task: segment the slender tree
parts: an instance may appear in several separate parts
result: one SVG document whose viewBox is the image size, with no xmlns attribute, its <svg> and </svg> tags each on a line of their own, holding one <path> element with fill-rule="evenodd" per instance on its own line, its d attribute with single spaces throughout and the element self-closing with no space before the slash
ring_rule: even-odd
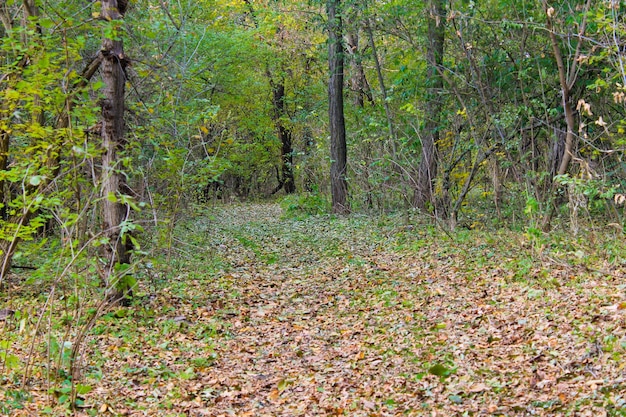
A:
<svg viewBox="0 0 626 417">
<path fill-rule="evenodd" d="M 348 188 L 346 179 L 347 157 L 346 135 L 343 98 L 344 78 L 344 56 L 342 44 L 343 28 L 340 10 L 340 0 L 328 0 L 327 5 L 328 28 L 329 38 L 329 69 L 330 75 L 328 88 L 329 106 L 329 118 L 331 145 L 330 146 L 331 166 L 330 170 L 332 199 L 332 209 L 334 213 L 345 214 L 349 212 L 349 206 L 347 202 L 347 192 Z"/>
<path fill-rule="evenodd" d="M 127 280 L 114 281 L 120 278 L 115 272 L 117 265 L 129 264 L 130 258 L 127 236 L 123 236 L 121 226 L 129 218 L 130 206 L 121 202 L 127 188 L 124 175 L 120 174 L 119 153 L 124 150 L 126 143 L 124 132 L 124 117 L 125 71 L 128 61 L 124 53 L 123 42 L 116 33 L 125 11 L 126 1 L 106 0 L 102 2 L 101 17 L 108 22 L 102 44 L 102 76 L 104 84 L 103 97 L 101 104 L 102 120 L 101 136 L 103 145 L 102 167 L 103 221 L 104 233 L 108 240 L 108 244 L 104 246 L 104 254 L 108 263 L 105 272 L 106 285 L 115 288 L 111 295 L 111 300 L 122 300 L 131 294 L 131 288 L 126 284 Z"/>
<path fill-rule="evenodd" d="M 546 12 L 546 26 L 549 36 L 555 62 L 558 70 L 559 82 L 561 89 L 562 104 L 566 129 L 562 153 L 554 155 L 558 164 L 558 168 L 554 174 L 559 175 L 563 175 L 567 173 L 571 161 L 574 156 L 576 137 L 576 121 L 573 103 L 572 91 L 579 76 L 579 65 L 583 54 L 582 47 L 587 26 L 587 14 L 593 1 L 587 0 L 584 6 L 584 12 L 581 24 L 578 25 L 578 31 L 575 51 L 570 56 L 570 61 L 566 63 L 561 50 L 561 43 L 558 38 L 554 28 L 555 9 L 549 6 L 546 0 L 544 0 L 543 5 Z M 544 216 L 542 228 L 547 231 L 550 227 L 551 220 L 554 214 L 555 208 L 552 204 Z"/>
<path fill-rule="evenodd" d="M 397 140 L 394 127 L 393 118 L 388 100 L 388 96 L 382 71 L 382 68 L 375 43 L 372 29 L 369 18 L 366 18 L 365 23 L 365 29 L 367 33 L 370 48 L 371 48 L 372 57 L 374 61 L 383 103 L 387 120 L 389 132 L 389 140 L 393 151 L 392 155 L 395 160 L 396 154 L 395 150 Z"/>
<path fill-rule="evenodd" d="M 292 134 L 291 128 L 287 124 L 285 118 L 288 116 L 285 103 L 285 78 L 281 77 L 277 82 L 273 79 L 268 68 L 268 75 L 272 91 L 273 113 L 273 117 L 281 144 L 281 175 L 279 180 L 279 184 L 275 191 L 277 191 L 282 187 L 287 194 L 293 194 L 296 190 L 293 168 L 293 157 Z"/>
<path fill-rule="evenodd" d="M 418 169 L 418 175 L 414 199 L 414 205 L 419 208 L 425 210 L 429 204 L 435 205 L 433 199 L 434 182 L 436 178 L 438 165 L 437 156 L 437 143 L 439 139 L 440 124 L 441 120 L 440 116 L 443 105 L 441 94 L 443 87 L 443 79 L 441 72 L 443 66 L 445 31 L 444 1 L 440 0 L 431 0 L 428 5 L 428 26 L 426 55 L 428 67 L 428 90 L 425 111 L 425 122 L 422 137 L 422 156 Z"/>
</svg>

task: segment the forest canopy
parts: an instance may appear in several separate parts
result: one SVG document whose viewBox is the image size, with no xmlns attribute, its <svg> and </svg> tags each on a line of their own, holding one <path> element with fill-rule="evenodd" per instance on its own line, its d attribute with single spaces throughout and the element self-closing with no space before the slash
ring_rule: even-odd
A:
<svg viewBox="0 0 626 417">
<path fill-rule="evenodd" d="M 2 2 L 2 111 L 0 168 L 2 174 L 3 241 L 31 238 L 45 221 L 53 220 L 78 232 L 98 229 L 86 219 L 80 227 L 69 224 L 95 215 L 95 199 L 108 178 L 99 171 L 103 153 L 101 120 L 106 89 L 104 38 L 124 47 L 118 60 L 124 85 L 122 119 L 113 164 L 125 184 L 112 192 L 127 210 L 131 201 L 150 206 L 138 217 L 167 218 L 189 202 L 256 199 L 295 193 L 321 202 L 332 197 L 332 210 L 386 212 L 416 208 L 455 229 L 457 224 L 491 226 L 532 225 L 549 232 L 553 217 L 577 230 L 579 216 L 621 223 L 624 121 L 623 14 L 621 2 L 455 2 L 349 1 L 309 2 L 217 1 L 51 2 L 30 0 Z"/>
</svg>

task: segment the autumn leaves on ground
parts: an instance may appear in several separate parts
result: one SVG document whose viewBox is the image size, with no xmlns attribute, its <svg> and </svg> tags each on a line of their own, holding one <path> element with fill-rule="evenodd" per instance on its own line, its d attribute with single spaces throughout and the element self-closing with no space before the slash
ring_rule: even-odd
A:
<svg viewBox="0 0 626 417">
<path fill-rule="evenodd" d="M 194 219 L 181 223 L 172 238 L 172 251 L 142 265 L 137 300 L 128 308 L 114 308 L 102 315 L 84 338 L 79 360 L 80 381 L 76 381 L 77 408 L 71 409 L 64 348 L 50 346 L 50 339 L 69 350 L 76 341 L 71 315 L 57 318 L 16 289 L 11 306 L 19 313 L 0 323 L 3 359 L 0 398 L 0 415 L 72 415 L 227 416 L 331 416 L 578 415 L 583 416 L 622 415 L 626 414 L 626 303 L 622 236 L 597 233 L 569 240 L 509 232 L 463 231 L 450 235 L 404 216 L 365 217 L 287 216 L 277 205 L 244 205 L 202 209 Z M 32 331 L 40 315 L 53 318 L 43 336 Z M 14 359 L 33 367 L 24 387 L 23 368 Z"/>
</svg>

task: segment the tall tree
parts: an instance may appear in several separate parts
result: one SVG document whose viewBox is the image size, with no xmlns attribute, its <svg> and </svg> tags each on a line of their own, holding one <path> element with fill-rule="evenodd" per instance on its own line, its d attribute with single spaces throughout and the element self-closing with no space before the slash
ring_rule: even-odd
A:
<svg viewBox="0 0 626 417">
<path fill-rule="evenodd" d="M 365 23 L 365 29 L 367 33 L 369 44 L 374 62 L 381 92 L 381 96 L 387 120 L 389 132 L 389 140 L 391 143 L 391 147 L 393 151 L 392 155 L 395 159 L 395 151 L 397 139 L 396 137 L 392 114 L 390 108 L 387 91 L 385 84 L 381 66 L 369 18 L 366 18 Z"/>
<path fill-rule="evenodd" d="M 443 78 L 441 73 L 443 65 L 445 32 L 444 2 L 440 0 L 431 0 L 428 4 L 427 14 L 428 24 L 426 57 L 428 66 L 427 75 L 428 88 L 427 101 L 425 107 L 425 122 L 422 134 L 422 156 L 418 169 L 418 175 L 414 199 L 414 205 L 424 211 L 430 203 L 435 206 L 433 199 L 433 190 L 437 172 L 437 143 L 439 139 L 440 124 L 441 120 L 440 116 L 443 105 L 441 95 L 443 87 Z"/>
<path fill-rule="evenodd" d="M 288 194 L 293 194 L 296 190 L 293 168 L 293 156 L 292 133 L 291 127 L 287 124 L 288 115 L 285 101 L 286 97 L 285 85 L 286 85 L 285 73 L 284 69 L 279 70 L 277 77 L 273 74 L 269 62 L 266 62 L 266 74 L 271 88 L 273 109 L 272 110 L 272 119 L 275 125 L 281 145 L 281 173 L 278 177 L 278 184 L 272 193 L 273 194 L 282 189 Z M 259 25 L 256 11 L 250 0 L 245 0 L 252 22 L 255 28 L 259 29 Z M 276 43 L 282 47 L 284 42 L 286 28 L 280 25 L 276 28 L 275 39 Z"/>
<path fill-rule="evenodd" d="M 563 149 L 560 154 L 556 153 L 553 157 L 558 167 L 553 174 L 560 175 L 566 174 L 575 152 L 576 130 L 576 120 L 573 102 L 573 89 L 580 74 L 579 65 L 583 56 L 582 45 L 586 42 L 585 38 L 587 25 L 587 14 L 592 4 L 591 0 L 585 2 L 581 23 L 577 25 L 578 30 L 575 50 L 570 53 L 570 59 L 567 63 L 563 56 L 561 44 L 554 28 L 554 23 L 556 12 L 554 7 L 549 6 L 546 0 L 544 0 L 543 5 L 546 15 L 546 23 L 554 58 L 558 71 L 562 102 L 566 129 L 564 137 Z M 550 223 L 556 209 L 552 204 L 546 212 L 543 222 L 543 229 L 547 231 L 550 227 Z"/>
<path fill-rule="evenodd" d="M 346 176 L 347 162 L 347 152 L 343 97 L 344 79 L 344 55 L 342 43 L 343 31 L 342 19 L 340 9 L 340 0 L 328 0 L 327 4 L 329 57 L 329 69 L 330 75 L 328 87 L 329 106 L 330 146 L 331 166 L 330 170 L 332 199 L 332 209 L 334 213 L 345 214 L 350 211 L 347 199 L 347 192 L 348 188 Z"/>
<path fill-rule="evenodd" d="M 275 191 L 277 191 L 282 187 L 287 194 L 293 194 L 296 190 L 293 168 L 293 157 L 292 132 L 285 119 L 288 117 L 285 101 L 285 79 L 282 75 L 278 81 L 273 79 L 269 68 L 267 72 L 272 91 L 273 113 L 273 119 L 276 126 L 281 145 L 281 175 L 279 179 L 279 184 Z"/>
<path fill-rule="evenodd" d="M 555 61 L 557 65 L 561 90 L 564 115 L 566 126 L 565 145 L 562 155 L 559 155 L 560 161 L 556 174 L 561 175 L 565 174 L 573 156 L 574 149 L 574 140 L 576 136 L 576 127 L 575 114 L 572 102 L 572 89 L 579 75 L 578 66 L 582 52 L 581 47 L 587 24 L 587 17 L 586 13 L 589 9 L 591 5 L 591 0 L 587 0 L 585 4 L 585 11 L 582 22 L 579 26 L 575 52 L 571 56 L 571 62 L 565 63 L 561 49 L 561 45 L 554 28 L 554 16 L 556 12 L 554 8 L 549 6 L 545 0 L 543 3 L 547 18 L 546 23 Z"/>
<path fill-rule="evenodd" d="M 108 240 L 108 244 L 104 246 L 104 254 L 108 263 L 104 274 L 107 286 L 115 288 L 111 294 L 111 300 L 121 300 L 130 295 L 132 290 L 127 280 L 120 276 L 117 272 L 124 269 L 118 266 L 130 264 L 129 237 L 123 234 L 122 225 L 129 220 L 130 208 L 129 204 L 123 202 L 127 189 L 125 176 L 120 173 L 120 153 L 124 150 L 126 143 L 124 131 L 124 121 L 125 69 L 129 62 L 124 53 L 123 42 L 120 37 L 121 22 L 126 8 L 126 0 L 102 0 L 101 17 L 107 22 L 102 44 L 102 76 L 104 84 L 103 97 L 101 104 L 102 118 L 101 134 L 103 146 L 102 167 L 103 221 L 104 233 Z"/>
</svg>

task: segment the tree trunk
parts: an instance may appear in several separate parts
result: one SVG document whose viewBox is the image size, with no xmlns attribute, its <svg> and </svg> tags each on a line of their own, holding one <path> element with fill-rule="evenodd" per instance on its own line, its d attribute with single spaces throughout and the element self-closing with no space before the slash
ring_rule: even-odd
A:
<svg viewBox="0 0 626 417">
<path fill-rule="evenodd" d="M 397 140 L 395 132 L 391 110 L 388 101 L 388 97 L 381 66 L 377 51 L 369 18 L 366 18 L 365 27 L 367 32 L 369 43 L 374 61 L 383 103 L 384 108 L 387 120 L 390 138 L 389 139 L 391 144 L 392 154 L 392 158 L 396 160 L 396 144 Z"/>
<path fill-rule="evenodd" d="M 281 176 L 279 180 L 280 183 L 276 190 L 277 191 L 282 187 L 287 194 L 293 194 L 296 190 L 293 168 L 293 158 L 292 135 L 291 129 L 287 126 L 284 119 L 287 114 L 285 106 L 285 81 L 282 77 L 278 83 L 272 80 L 271 73 L 267 70 L 272 90 L 273 105 L 274 109 L 273 115 L 274 123 L 277 129 L 279 138 L 281 142 Z"/>
<path fill-rule="evenodd" d="M 10 134 L 5 130 L 0 130 L 0 171 L 6 171 L 8 166 L 8 158 L 9 150 Z M 8 211 L 7 208 L 10 201 L 10 196 L 8 192 L 8 188 L 4 180 L 0 180 L 0 218 L 6 219 Z M 0 277 L 4 275 L 5 274 L 0 274 Z"/>
<path fill-rule="evenodd" d="M 568 64 L 566 64 L 561 51 L 561 46 L 554 29 L 553 16 L 555 12 L 553 8 L 549 7 L 546 0 L 543 3 L 547 18 L 546 23 L 555 61 L 557 65 L 561 90 L 562 102 L 566 127 L 563 153 L 557 171 L 557 175 L 563 175 L 567 173 L 571 161 L 573 157 L 576 127 L 575 114 L 572 104 L 572 90 L 578 78 L 578 66 L 582 54 L 581 50 L 584 37 L 586 31 L 587 15 L 592 2 L 589 0 L 585 3 L 582 23 L 576 27 L 579 29 L 576 49 Z M 551 221 L 554 215 L 556 207 L 551 202 L 544 217 L 542 225 L 542 230 L 547 231 L 550 229 Z M 552 196 L 554 196 L 555 186 L 555 182 L 552 185 Z"/>
<path fill-rule="evenodd" d="M 8 158 L 10 134 L 7 130 L 1 129 L 0 132 L 0 171 L 6 171 L 8 164 Z M 4 1 L 0 6 L 0 19 L 2 22 L 5 34 L 10 32 L 13 28 L 11 15 Z M 5 188 L 6 184 L 3 179 L 0 183 L 0 204 L 3 204 L 0 208 L 0 218 L 5 219 L 7 215 L 7 205 L 10 199 L 7 195 Z M 0 106 L 2 110 L 1 114 L 6 114 L 6 103 L 3 102 Z M 0 271 L 0 284 L 4 275 L 4 271 Z"/>
<path fill-rule="evenodd" d="M 445 28 L 444 4 L 442 0 L 431 0 L 429 5 L 428 28 L 428 38 L 426 56 L 428 63 L 427 77 L 429 81 L 425 113 L 426 119 L 422 136 L 422 157 L 418 169 L 418 175 L 414 199 L 414 206 L 426 211 L 430 205 L 434 207 L 433 190 L 437 172 L 438 163 L 437 158 L 437 143 L 439 139 L 439 128 L 443 104 L 440 93 L 443 88 L 443 78 L 440 73 L 443 62 L 444 50 Z"/>
<path fill-rule="evenodd" d="M 362 61 L 361 52 L 359 45 L 359 37 L 357 32 L 346 35 L 347 46 L 347 50 L 351 57 L 354 66 L 350 80 L 351 89 L 355 92 L 354 105 L 359 108 L 364 108 L 366 100 L 371 104 L 374 102 L 370 86 L 366 76 Z"/>
<path fill-rule="evenodd" d="M 121 224 L 128 219 L 130 210 L 128 206 L 120 202 L 122 191 L 126 189 L 125 178 L 120 172 L 118 153 L 124 149 L 126 142 L 124 135 L 124 105 L 125 83 L 125 68 L 128 62 L 124 54 L 122 41 L 110 39 L 105 37 L 102 43 L 102 76 L 104 84 L 102 104 L 102 126 L 101 135 L 103 144 L 102 167 L 103 224 L 104 234 L 108 239 L 108 243 L 104 247 L 104 256 L 108 263 L 104 275 L 107 286 L 112 290 L 110 296 L 113 301 L 120 301 L 131 295 L 132 290 L 117 273 L 117 265 L 130 264 L 130 253 L 122 235 Z M 123 16 L 116 0 L 104 0 L 102 4 L 101 16 L 108 21 L 121 20 Z"/>
<path fill-rule="evenodd" d="M 339 10 L 340 0 L 328 0 L 327 7 L 329 30 L 329 69 L 330 75 L 328 91 L 329 99 L 329 118 L 331 142 L 330 150 L 331 162 L 330 174 L 331 178 L 332 206 L 333 213 L 346 214 L 350 211 L 347 201 L 347 192 L 348 188 L 346 179 L 347 159 L 347 152 L 343 98 L 344 76 L 344 55 L 342 45 L 342 19 Z"/>
</svg>

